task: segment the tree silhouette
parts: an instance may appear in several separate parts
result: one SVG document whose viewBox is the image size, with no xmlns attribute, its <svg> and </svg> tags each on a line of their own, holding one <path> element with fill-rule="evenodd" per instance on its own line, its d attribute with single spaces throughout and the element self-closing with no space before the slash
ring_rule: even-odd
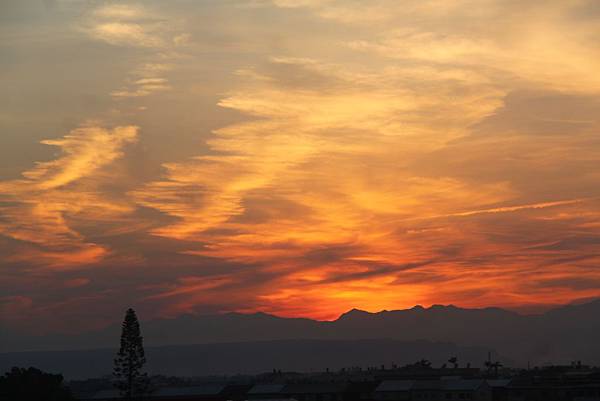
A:
<svg viewBox="0 0 600 401">
<path fill-rule="evenodd" d="M 498 376 L 498 369 L 503 366 L 501 362 L 497 361 L 493 363 L 492 364 L 491 366 L 495 373 L 494 373 L 497 378 Z"/>
<path fill-rule="evenodd" d="M 74 399 L 71 394 L 68 388 L 64 386 L 62 375 L 46 373 L 38 369 L 31 367 L 27 369 L 23 368 L 14 367 L 0 378 L 0 400 L 13 401 L 65 401 Z"/>
<path fill-rule="evenodd" d="M 120 348 L 114 361 L 115 364 L 113 373 L 116 379 L 115 386 L 121 391 L 121 396 L 128 400 L 142 396 L 148 392 L 148 379 L 147 374 L 142 371 L 144 365 L 146 361 L 143 345 L 143 337 L 141 336 L 140 327 L 135 311 L 129 308 L 126 312 L 122 327 L 122 331 L 120 343 Z"/>
<path fill-rule="evenodd" d="M 458 368 L 458 359 L 455 355 L 448 360 L 448 362 L 452 364 L 455 369 Z"/>
<path fill-rule="evenodd" d="M 406 365 L 406 367 L 410 367 L 423 368 L 427 369 L 431 368 L 431 363 L 430 361 L 425 359 L 422 359 L 414 363 Z"/>
<path fill-rule="evenodd" d="M 492 370 L 494 370 L 494 376 L 497 377 L 498 377 L 498 369 L 502 367 L 504 365 L 500 362 L 498 361 L 491 362 L 493 361 L 489 360 L 485 362 L 485 366 L 487 367 L 488 372 Z"/>
</svg>

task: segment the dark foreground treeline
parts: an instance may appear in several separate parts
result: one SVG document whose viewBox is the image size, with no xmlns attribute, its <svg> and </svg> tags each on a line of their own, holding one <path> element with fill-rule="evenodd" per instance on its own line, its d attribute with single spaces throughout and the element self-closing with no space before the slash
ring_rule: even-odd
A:
<svg viewBox="0 0 600 401">
<path fill-rule="evenodd" d="M 499 355 L 489 348 L 459 346 L 449 343 L 422 341 L 402 341 L 382 339 L 371 340 L 290 340 L 150 347 L 145 348 L 147 362 L 144 368 L 151 375 L 178 376 L 182 377 L 201 376 L 216 374 L 242 374 L 255 375 L 275 368 L 290 371 L 316 371 L 328 369 L 337 370 L 350 365 L 377 366 L 394 363 L 400 365 L 408 364 L 423 358 L 430 360 L 437 367 L 446 362 L 449 356 L 457 356 L 462 365 L 481 366 L 490 352 L 493 358 L 508 366 L 516 366 L 512 361 Z M 0 353 L 0 372 L 7 370 L 14 366 L 35 366 L 45 371 L 62 373 L 67 380 L 100 377 L 111 372 L 116 352 L 115 348 L 92 350 Z"/>
<path fill-rule="evenodd" d="M 492 364 L 483 369 L 460 366 L 455 358 L 450 358 L 449 363 L 434 368 L 429 361 L 423 360 L 401 367 L 395 365 L 364 368 L 354 367 L 331 371 L 296 373 L 276 370 L 258 375 L 186 377 L 151 376 L 150 392 L 142 398 L 149 401 L 247 401 L 274 400 L 283 401 L 379 401 L 465 399 L 488 401 L 557 401 L 600 400 L 600 369 L 576 363 L 568 366 L 557 366 L 527 369 L 514 369 Z M 65 384 L 61 375 L 46 373 L 34 368 L 13 368 L 0 378 L 0 401 L 40 401 L 79 400 L 110 401 L 124 399 L 114 387 L 115 379 L 109 375 L 100 378 L 72 381 Z"/>
<path fill-rule="evenodd" d="M 14 367 L 0 378 L 0 400 L 5 401 L 69 401 L 75 399 L 70 390 L 65 384 L 62 375 L 47 373 L 33 367 L 25 368 Z"/>
</svg>

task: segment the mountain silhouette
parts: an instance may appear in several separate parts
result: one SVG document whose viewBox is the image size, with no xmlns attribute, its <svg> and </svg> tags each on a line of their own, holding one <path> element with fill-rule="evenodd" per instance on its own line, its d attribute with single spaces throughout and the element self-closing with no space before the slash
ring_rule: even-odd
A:
<svg viewBox="0 0 600 401">
<path fill-rule="evenodd" d="M 498 308 L 468 309 L 452 306 L 434 305 L 428 308 L 419 306 L 409 309 L 372 313 L 355 309 L 343 314 L 335 321 L 318 321 L 302 318 L 284 318 L 262 313 L 248 314 L 234 313 L 196 316 L 186 315 L 171 319 L 160 319 L 142 322 L 142 329 L 146 346 L 160 346 L 290 340 L 342 340 L 387 339 L 407 342 L 425 340 L 423 341 L 452 343 L 462 347 L 479 347 L 496 350 L 499 354 L 519 365 L 553 363 L 568 363 L 573 360 L 583 360 L 587 363 L 600 364 L 600 343 L 597 339 L 600 332 L 600 299 L 584 304 L 563 306 L 538 315 L 524 315 Z M 0 329 L 0 352 L 8 352 L 32 350 L 40 351 L 112 348 L 117 345 L 120 327 L 115 325 L 102 330 L 70 335 L 29 336 Z"/>
</svg>

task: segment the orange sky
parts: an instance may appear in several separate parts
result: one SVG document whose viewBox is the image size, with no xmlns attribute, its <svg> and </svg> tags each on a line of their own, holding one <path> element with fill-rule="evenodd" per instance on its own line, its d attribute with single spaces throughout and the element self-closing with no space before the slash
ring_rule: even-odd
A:
<svg viewBox="0 0 600 401">
<path fill-rule="evenodd" d="M 117 321 L 125 307 L 135 306 L 145 318 L 230 311 L 261 312 L 332 320 L 352 307 L 371 311 L 450 303 L 466 307 L 498 306 L 531 311 L 600 295 L 600 44 L 600 9 L 594 0 L 531 1 L 487 0 L 370 0 L 237 0 L 222 2 L 100 1 L 57 0 L 42 2 L 7 2 L 0 5 L 0 85 L 6 90 L 0 105 L 0 314 L 9 327 L 54 330 L 94 327 Z"/>
</svg>

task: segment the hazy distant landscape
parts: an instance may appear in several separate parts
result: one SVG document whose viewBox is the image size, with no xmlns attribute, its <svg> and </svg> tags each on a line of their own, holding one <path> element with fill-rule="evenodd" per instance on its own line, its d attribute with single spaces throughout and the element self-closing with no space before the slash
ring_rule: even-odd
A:
<svg viewBox="0 0 600 401">
<path fill-rule="evenodd" d="M 506 365 L 524 367 L 528 364 L 563 363 L 583 359 L 588 363 L 600 363 L 600 344 L 597 340 L 600 329 L 600 300 L 584 304 L 564 306 L 539 315 L 523 315 L 497 308 L 465 309 L 449 306 L 416 307 L 412 309 L 374 313 L 352 310 L 333 321 L 282 318 L 264 314 L 230 314 L 203 316 L 182 316 L 175 319 L 152 320 L 142 324 L 149 355 L 150 372 L 175 375 L 257 373 L 275 368 L 302 371 L 353 366 L 404 364 L 423 358 L 438 364 L 445 362 L 449 355 L 458 355 L 462 365 L 481 366 L 490 351 Z M 97 376 L 109 371 L 121 327 L 115 325 L 103 330 L 70 336 L 66 335 L 31 337 L 3 332 L 0 338 L 4 353 L 0 359 L 0 368 L 7 368 L 14 364 L 30 364 L 77 377 Z M 28 350 L 53 352 L 14 352 Z"/>
<path fill-rule="evenodd" d="M 426 358 L 437 366 L 443 365 L 450 356 L 457 356 L 462 364 L 481 365 L 488 355 L 488 349 L 480 347 L 458 347 L 452 344 L 423 341 L 373 340 L 281 340 L 271 341 L 153 347 L 145 347 L 148 360 L 147 371 L 152 374 L 187 377 L 196 376 L 250 374 L 269 372 L 275 369 L 296 372 L 324 371 L 328 369 L 335 370 L 356 366 L 365 368 L 370 366 L 379 367 L 384 363 L 389 369 L 394 363 L 400 366 Z M 116 349 L 112 349 L 74 351 L 34 352 L 0 354 L 0 372 L 16 365 L 35 366 L 49 372 L 59 372 L 69 379 L 78 379 L 104 376 L 111 373 Z M 504 363 L 510 364 L 510 360 L 504 359 Z M 496 353 L 492 353 L 492 357 L 497 357 Z"/>
</svg>

